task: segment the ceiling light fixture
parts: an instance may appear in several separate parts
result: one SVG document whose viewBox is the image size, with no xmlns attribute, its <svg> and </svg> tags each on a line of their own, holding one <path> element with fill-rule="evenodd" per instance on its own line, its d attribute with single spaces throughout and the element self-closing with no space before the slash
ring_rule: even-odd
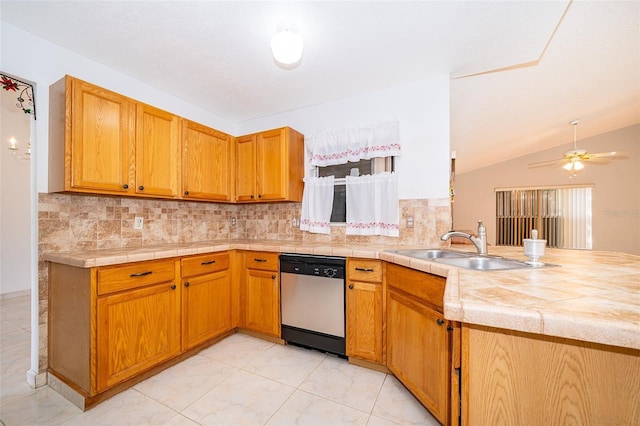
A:
<svg viewBox="0 0 640 426">
<path fill-rule="evenodd" d="M 282 26 L 275 35 L 271 38 L 271 47 L 273 58 L 278 64 L 283 65 L 287 68 L 292 68 L 298 65 L 301 59 L 303 50 L 303 42 L 301 37 L 292 30 L 290 26 Z"/>
</svg>

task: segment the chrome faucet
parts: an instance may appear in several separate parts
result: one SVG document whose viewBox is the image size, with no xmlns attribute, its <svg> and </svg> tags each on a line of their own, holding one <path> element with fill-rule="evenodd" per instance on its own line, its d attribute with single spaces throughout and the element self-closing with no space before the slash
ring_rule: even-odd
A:
<svg viewBox="0 0 640 426">
<path fill-rule="evenodd" d="M 482 220 L 478 220 L 477 237 L 474 237 L 473 235 L 462 232 L 456 231 L 451 231 L 446 233 L 441 236 L 441 241 L 446 241 L 452 237 L 461 237 L 469 239 L 475 246 L 479 255 L 487 255 L 486 229 L 482 222 Z"/>
</svg>

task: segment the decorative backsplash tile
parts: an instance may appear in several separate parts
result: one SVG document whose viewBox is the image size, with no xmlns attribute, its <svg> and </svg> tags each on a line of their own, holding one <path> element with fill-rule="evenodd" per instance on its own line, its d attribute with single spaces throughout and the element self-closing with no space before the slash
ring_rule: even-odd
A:
<svg viewBox="0 0 640 426">
<path fill-rule="evenodd" d="M 344 226 L 333 226 L 330 235 L 313 234 L 301 231 L 292 223 L 300 217 L 300 203 L 245 204 L 221 204 L 164 200 L 153 200 L 117 197 L 40 193 L 39 198 L 39 251 L 67 251 L 72 250 L 129 247 L 221 239 L 253 239 L 307 241 L 338 243 L 370 243 L 412 245 L 439 245 L 438 236 L 449 230 L 451 213 L 448 199 L 424 200 L 400 200 L 401 213 L 400 238 L 387 237 L 346 236 Z M 135 217 L 143 217 L 143 230 L 134 229 Z M 411 229 L 406 227 L 407 216 L 413 217 L 414 225 Z M 232 218 L 236 218 L 236 225 L 232 225 Z"/>
</svg>

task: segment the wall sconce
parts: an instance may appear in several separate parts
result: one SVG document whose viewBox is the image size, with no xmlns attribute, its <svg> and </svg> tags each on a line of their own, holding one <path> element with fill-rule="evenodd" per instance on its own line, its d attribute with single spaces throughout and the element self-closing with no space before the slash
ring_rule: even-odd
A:
<svg viewBox="0 0 640 426">
<path fill-rule="evenodd" d="M 303 50 L 303 42 L 301 37 L 288 26 L 281 25 L 278 29 L 278 32 L 271 38 L 271 48 L 273 57 L 277 64 L 287 69 L 295 68 L 300 62 Z"/>
<path fill-rule="evenodd" d="M 14 156 L 19 159 L 29 160 L 31 157 L 31 142 L 27 143 L 27 147 L 25 153 L 21 155 L 20 153 L 19 155 L 19 150 L 16 139 L 13 137 L 11 137 L 9 143 L 10 141 L 10 145 L 7 149 L 11 150 Z"/>
</svg>

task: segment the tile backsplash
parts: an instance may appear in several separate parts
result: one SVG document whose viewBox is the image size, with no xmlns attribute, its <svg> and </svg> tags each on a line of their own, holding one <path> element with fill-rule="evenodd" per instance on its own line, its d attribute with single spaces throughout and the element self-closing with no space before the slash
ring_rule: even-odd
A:
<svg viewBox="0 0 640 426">
<path fill-rule="evenodd" d="M 400 238 L 377 236 L 346 236 L 344 226 L 333 226 L 330 235 L 314 234 L 301 231 L 294 221 L 299 222 L 301 203 L 239 204 L 224 204 L 85 195 L 40 193 L 38 199 L 38 233 L 40 322 L 40 371 L 47 371 L 47 315 L 48 275 L 47 264 L 42 260 L 44 252 L 105 249 L 110 248 L 131 247 L 222 239 L 243 239 L 324 242 L 338 244 L 372 243 L 377 244 L 440 246 L 439 236 L 451 228 L 451 211 L 449 199 L 426 199 L 400 200 Z M 134 230 L 135 217 L 143 217 L 143 230 Z M 408 216 L 413 218 L 413 227 L 406 226 Z"/>
<path fill-rule="evenodd" d="M 333 226 L 330 235 L 314 234 L 301 231 L 294 221 L 299 221 L 301 203 L 239 204 L 226 204 L 81 195 L 40 193 L 38 206 L 39 222 L 39 252 L 50 251 L 90 250 L 111 248 L 130 247 L 222 239 L 252 239 L 314 241 L 351 244 L 368 243 L 411 245 L 439 245 L 438 236 L 447 231 L 451 222 L 451 211 L 448 199 L 400 200 L 401 218 L 399 238 L 358 236 L 346 236 L 344 227 Z M 134 230 L 135 217 L 143 217 L 143 230 Z M 406 217 L 412 217 L 414 226 L 410 228 L 406 227 Z"/>
</svg>

